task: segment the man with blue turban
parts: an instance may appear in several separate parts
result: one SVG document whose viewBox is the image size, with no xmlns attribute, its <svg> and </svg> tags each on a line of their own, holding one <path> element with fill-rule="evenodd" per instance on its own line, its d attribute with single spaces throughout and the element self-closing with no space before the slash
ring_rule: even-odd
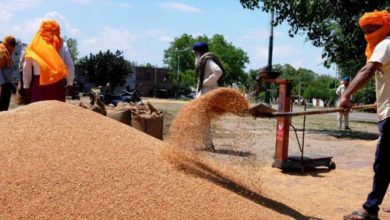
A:
<svg viewBox="0 0 390 220">
<path fill-rule="evenodd" d="M 208 92 L 218 88 L 218 82 L 221 78 L 224 72 L 223 66 L 221 62 L 217 56 L 209 51 L 208 44 L 204 42 L 197 42 L 193 45 L 193 49 L 196 58 L 195 63 L 195 71 L 197 75 L 198 80 L 197 87 L 197 93 L 196 98 L 200 97 Z M 214 145 L 212 141 L 211 126 L 209 126 L 206 139 L 207 144 L 205 150 L 211 151 L 215 151 Z"/>
</svg>

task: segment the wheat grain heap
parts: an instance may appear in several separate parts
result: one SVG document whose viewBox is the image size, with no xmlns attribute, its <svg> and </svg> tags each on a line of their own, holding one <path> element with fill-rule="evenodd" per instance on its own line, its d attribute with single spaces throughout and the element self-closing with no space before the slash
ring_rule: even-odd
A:
<svg viewBox="0 0 390 220">
<path fill-rule="evenodd" d="M 284 209 L 284 205 L 273 207 L 277 202 L 248 191 L 238 182 L 228 178 L 221 172 L 213 172 L 213 168 L 199 161 L 188 161 L 178 169 L 163 154 L 169 148 L 168 144 L 145 134 L 126 125 L 74 105 L 53 101 L 47 101 L 33 104 L 0 114 L 0 219 L 292 219 L 284 214 L 290 212 Z M 240 99 L 239 94 L 230 90 L 220 90 L 205 97 L 202 102 L 197 100 L 187 105 L 196 107 L 199 103 L 212 102 L 211 108 L 219 113 L 238 106 L 226 105 L 232 97 Z M 181 132 L 180 126 L 175 124 L 177 131 Z M 172 134 L 171 142 L 177 134 Z M 200 122 L 207 122 L 207 117 Z M 193 117 L 188 120 L 197 120 Z"/>
</svg>

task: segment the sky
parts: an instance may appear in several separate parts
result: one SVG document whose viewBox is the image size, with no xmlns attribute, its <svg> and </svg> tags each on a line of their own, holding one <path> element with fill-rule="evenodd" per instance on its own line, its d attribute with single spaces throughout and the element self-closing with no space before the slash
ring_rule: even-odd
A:
<svg viewBox="0 0 390 220">
<path fill-rule="evenodd" d="M 126 59 L 139 64 L 149 63 L 153 65 L 163 66 L 163 54 L 173 40 L 185 33 L 194 36 L 204 35 L 211 37 L 216 34 L 222 34 L 227 41 L 242 49 L 249 55 L 250 63 L 246 65 L 246 70 L 260 68 L 267 65 L 268 59 L 269 29 L 269 15 L 259 9 L 255 10 L 244 9 L 238 0 L 105 0 L 0 0 L 0 39 L 8 35 L 12 35 L 26 43 L 30 43 L 34 35 L 38 31 L 41 21 L 45 19 L 54 19 L 58 21 L 61 27 L 61 35 L 76 39 L 78 43 L 79 58 L 88 54 L 109 49 L 114 51 L 118 49 L 123 52 Z M 273 64 L 290 64 L 296 68 L 304 68 L 312 70 L 317 73 L 335 76 L 335 68 L 327 69 L 322 65 L 321 53 L 323 48 L 316 48 L 306 39 L 304 34 L 298 35 L 293 38 L 289 37 L 287 23 L 274 27 Z"/>
</svg>

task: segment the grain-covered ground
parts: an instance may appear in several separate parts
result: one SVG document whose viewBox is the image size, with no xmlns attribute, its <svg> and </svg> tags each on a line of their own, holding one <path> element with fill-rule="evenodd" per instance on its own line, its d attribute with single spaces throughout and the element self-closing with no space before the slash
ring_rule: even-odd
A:
<svg viewBox="0 0 390 220">
<path fill-rule="evenodd" d="M 217 152 L 200 152 L 194 155 L 172 149 L 167 143 L 150 137 L 129 127 L 79 107 L 55 102 L 51 103 L 40 103 L 0 114 L 0 139 L 4 141 L 0 147 L 0 219 L 338 219 L 360 206 L 370 189 L 372 174 L 371 169 L 377 134 L 376 125 L 363 116 L 351 123 L 352 131 L 338 131 L 334 115 L 308 116 L 307 121 L 306 152 L 310 155 L 332 156 L 337 168 L 331 171 L 323 169 L 305 173 L 283 173 L 278 169 L 272 168 L 276 122 L 272 119 L 257 119 L 240 117 L 230 114 L 221 117 L 211 123 Z M 173 100 L 147 99 L 157 108 L 164 111 L 165 136 L 172 120 L 187 102 Z M 295 137 L 290 133 L 290 155 L 298 152 Z M 299 127 L 303 118 L 295 118 L 293 124 Z M 390 219 L 390 215 L 381 213 L 381 219 Z M 387 196 L 383 204 L 390 205 L 390 200 Z"/>
<path fill-rule="evenodd" d="M 303 174 L 297 173 L 287 173 L 271 167 L 273 161 L 275 140 L 276 119 L 262 119 L 244 118 L 229 114 L 224 116 L 213 122 L 213 128 L 214 142 L 217 148 L 217 152 L 202 152 L 204 157 L 217 161 L 223 164 L 232 166 L 239 170 L 247 170 L 250 174 L 247 180 L 257 187 L 271 191 L 281 196 L 279 201 L 291 208 L 300 211 L 307 216 L 313 216 L 320 219 L 342 219 L 342 216 L 360 208 L 371 188 L 373 172 L 372 167 L 378 133 L 377 126 L 375 122 L 375 113 L 350 113 L 351 120 L 350 125 L 352 131 L 339 130 L 337 125 L 336 114 L 316 115 L 306 116 L 305 156 L 319 157 L 324 156 L 333 156 L 333 160 L 337 166 L 336 170 L 320 169 Z M 185 103 L 174 100 L 147 99 L 172 118 Z M 289 155 L 299 155 L 299 150 L 294 133 L 290 131 Z M 295 117 L 292 124 L 297 128 L 301 128 L 303 124 L 303 117 Z M 382 205 L 390 207 L 390 199 L 387 195 Z M 380 212 L 381 219 L 390 219 L 390 214 Z M 169 127 L 169 120 L 165 120 L 165 127 Z M 295 107 L 298 112 L 301 108 Z"/>
</svg>

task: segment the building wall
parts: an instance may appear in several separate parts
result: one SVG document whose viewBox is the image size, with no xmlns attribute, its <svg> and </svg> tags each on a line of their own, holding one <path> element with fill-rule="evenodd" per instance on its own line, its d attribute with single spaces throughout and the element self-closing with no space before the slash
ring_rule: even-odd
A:
<svg viewBox="0 0 390 220">
<path fill-rule="evenodd" d="M 120 93 L 128 87 L 133 90 L 137 85 L 137 89 L 141 96 L 152 96 L 154 88 L 160 90 L 165 90 L 169 93 L 172 88 L 172 84 L 168 77 L 169 73 L 169 69 L 165 68 L 141 67 L 132 67 L 132 72 L 126 79 L 125 83 L 121 86 L 116 87 L 114 93 Z M 92 87 L 100 86 L 90 82 L 89 83 L 88 77 L 79 75 L 78 72 L 79 72 L 76 68 L 76 82 L 83 84 L 83 92 L 89 92 Z M 101 85 L 102 86 L 106 85 Z"/>
<path fill-rule="evenodd" d="M 168 77 L 169 75 L 169 69 L 165 68 L 142 67 L 136 67 L 134 73 L 135 73 L 137 89 L 142 96 L 149 96 L 153 95 L 153 91 L 154 89 L 161 90 L 166 90 L 168 91 L 172 89 L 172 84 Z"/>
</svg>

